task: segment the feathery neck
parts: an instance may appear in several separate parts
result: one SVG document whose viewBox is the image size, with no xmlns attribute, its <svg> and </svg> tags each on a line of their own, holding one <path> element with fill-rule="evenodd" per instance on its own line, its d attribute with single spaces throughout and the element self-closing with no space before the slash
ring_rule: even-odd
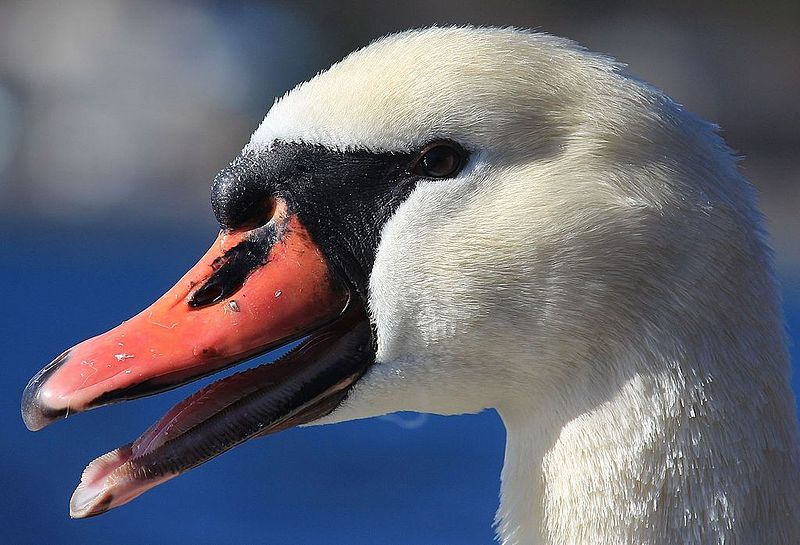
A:
<svg viewBox="0 0 800 545">
<path fill-rule="evenodd" d="M 500 509 L 497 516 L 498 532 L 504 545 L 619 544 L 787 544 L 800 542 L 799 502 L 800 469 L 794 400 L 789 385 L 789 366 L 779 314 L 774 308 L 765 308 L 758 323 L 741 324 L 741 314 L 713 317 L 718 327 L 697 334 L 679 324 L 645 340 L 597 355 L 591 370 L 552 396 L 538 392 L 498 409 L 508 430 Z M 766 307 L 775 303 L 773 298 L 761 302 Z"/>
</svg>

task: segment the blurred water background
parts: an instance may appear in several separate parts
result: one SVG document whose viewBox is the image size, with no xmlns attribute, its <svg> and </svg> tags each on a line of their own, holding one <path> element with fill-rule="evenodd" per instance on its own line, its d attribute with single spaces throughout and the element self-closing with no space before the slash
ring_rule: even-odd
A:
<svg viewBox="0 0 800 545">
<path fill-rule="evenodd" d="M 69 521 L 66 504 L 85 462 L 137 436 L 171 405 L 198 388 L 197 383 L 165 395 L 82 415 L 35 435 L 26 431 L 19 416 L 20 394 L 30 376 L 64 348 L 121 322 L 160 295 L 201 255 L 217 232 L 207 199 L 210 180 L 238 152 L 276 97 L 352 50 L 388 32 L 433 24 L 468 23 L 533 27 L 569 37 L 630 64 L 630 71 L 662 88 L 688 108 L 721 125 L 726 139 L 744 158 L 742 167 L 760 191 L 776 251 L 796 363 L 800 330 L 800 153 L 800 5 L 796 2 L 674 2 L 661 11 L 627 2 L 534 1 L 497 3 L 477 1 L 341 2 L 187 2 L 143 0 L 83 0 L 62 2 L 0 1 L 0 229 L 0 282 L 5 296 L 0 328 L 3 367 L 0 376 L 0 525 L 3 543 L 269 543 L 346 544 L 376 543 L 451 544 L 490 543 L 505 434 L 495 413 L 449 418 L 410 415 L 288 432 L 249 443 L 98 519 Z"/>
</svg>

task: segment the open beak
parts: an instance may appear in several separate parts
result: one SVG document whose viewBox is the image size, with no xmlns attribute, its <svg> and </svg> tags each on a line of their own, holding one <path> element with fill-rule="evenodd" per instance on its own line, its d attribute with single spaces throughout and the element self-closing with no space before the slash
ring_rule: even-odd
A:
<svg viewBox="0 0 800 545">
<path fill-rule="evenodd" d="M 279 200 L 268 223 L 258 228 L 221 233 L 208 252 L 178 283 L 144 311 L 113 329 L 70 348 L 39 372 L 28 384 L 22 398 L 22 416 L 29 430 L 38 430 L 60 418 L 103 405 L 153 394 L 187 383 L 303 337 L 305 342 L 275 362 L 238 373 L 212 384 L 177 405 L 134 442 L 102 456 L 88 466 L 69 506 L 72 517 L 94 516 L 133 499 L 141 493 L 249 439 L 317 419 L 333 410 L 374 359 L 371 331 L 362 303 L 331 269 L 325 256 L 296 216 Z"/>
</svg>

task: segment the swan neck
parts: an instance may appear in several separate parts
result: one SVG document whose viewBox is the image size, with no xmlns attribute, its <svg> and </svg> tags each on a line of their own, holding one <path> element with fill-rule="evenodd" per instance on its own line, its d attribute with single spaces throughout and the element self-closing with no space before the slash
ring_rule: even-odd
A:
<svg viewBox="0 0 800 545">
<path fill-rule="evenodd" d="M 596 361 L 592 364 L 605 372 L 559 389 L 558 398 L 549 398 L 545 392 L 533 392 L 525 399 L 498 409 L 508 431 L 497 531 L 503 545 L 708 544 L 800 543 L 800 503 L 797 499 L 800 488 L 800 469 L 794 400 L 789 385 L 789 364 L 781 329 L 775 324 L 774 331 L 717 348 L 708 337 L 694 346 L 684 342 L 681 350 L 658 353 L 625 349 L 624 361 Z"/>
</svg>

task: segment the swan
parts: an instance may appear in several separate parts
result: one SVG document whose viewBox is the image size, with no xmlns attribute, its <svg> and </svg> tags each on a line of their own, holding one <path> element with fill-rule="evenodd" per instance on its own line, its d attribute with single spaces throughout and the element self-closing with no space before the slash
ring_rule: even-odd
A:
<svg viewBox="0 0 800 545">
<path fill-rule="evenodd" d="M 628 75 L 619 63 L 555 36 L 508 28 L 436 27 L 390 35 L 352 54 L 278 99 L 239 156 L 213 180 L 211 205 L 222 230 L 207 254 L 166 294 L 134 318 L 63 353 L 32 379 L 23 394 L 22 415 L 31 431 L 79 411 L 166 390 L 296 340 L 299 345 L 279 360 L 223 378 L 178 404 L 134 442 L 98 458 L 87 467 L 70 503 L 72 517 L 96 516 L 249 439 L 298 425 L 327 424 L 406 410 L 450 415 L 496 408 L 508 432 L 496 529 L 502 544 L 800 544 L 800 479 L 795 401 L 789 385 L 790 368 L 772 262 L 754 192 L 714 126 L 696 117 L 657 89 Z"/>
</svg>

